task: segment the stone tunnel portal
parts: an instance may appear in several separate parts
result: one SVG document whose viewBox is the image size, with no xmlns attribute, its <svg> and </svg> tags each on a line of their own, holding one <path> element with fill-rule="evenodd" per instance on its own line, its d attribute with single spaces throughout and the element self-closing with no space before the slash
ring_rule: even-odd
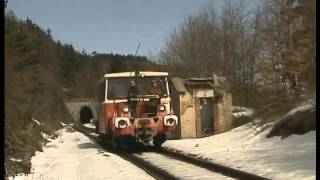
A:
<svg viewBox="0 0 320 180">
<path fill-rule="evenodd" d="M 83 106 L 82 108 L 81 106 L 80 113 L 80 118 L 79 116 L 80 122 L 81 124 L 90 123 L 90 120 L 93 119 L 93 114 L 91 109 L 87 106 Z"/>
</svg>

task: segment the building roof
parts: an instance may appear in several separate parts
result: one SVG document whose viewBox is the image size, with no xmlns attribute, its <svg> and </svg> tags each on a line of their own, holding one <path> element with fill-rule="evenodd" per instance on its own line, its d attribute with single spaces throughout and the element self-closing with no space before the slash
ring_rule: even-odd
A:
<svg viewBox="0 0 320 180">
<path fill-rule="evenodd" d="M 172 82 L 176 91 L 180 94 L 185 94 L 187 90 L 184 84 L 184 80 L 180 78 L 176 77 L 175 77 L 171 79 Z"/>
<path fill-rule="evenodd" d="M 186 86 L 193 89 L 211 89 L 213 88 L 213 84 L 214 83 L 205 81 L 195 82 L 191 81 L 187 81 L 183 84 Z"/>
<path fill-rule="evenodd" d="M 188 90 L 195 89 L 213 89 L 219 93 L 221 93 L 224 91 L 224 87 L 220 84 L 218 83 L 214 84 L 213 82 L 213 78 L 212 77 L 204 78 L 195 78 L 183 79 L 176 77 L 172 78 L 171 79 L 171 80 L 176 91 L 180 94 L 185 94 Z"/>
<path fill-rule="evenodd" d="M 133 72 L 129 72 L 113 73 L 105 74 L 104 76 L 105 78 L 120 77 L 134 77 L 135 75 L 135 71 L 131 71 Z M 140 71 L 140 74 L 143 74 L 145 76 L 167 76 L 170 74 L 167 72 L 163 72 L 147 71 Z"/>
<path fill-rule="evenodd" d="M 193 81 L 197 82 L 204 81 L 211 81 L 212 83 L 213 79 L 212 77 L 208 77 L 206 78 L 189 78 L 189 81 Z"/>
</svg>

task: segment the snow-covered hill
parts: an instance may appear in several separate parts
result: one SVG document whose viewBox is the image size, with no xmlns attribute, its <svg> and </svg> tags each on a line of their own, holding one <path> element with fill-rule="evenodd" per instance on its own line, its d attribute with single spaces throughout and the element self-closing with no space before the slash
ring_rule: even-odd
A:
<svg viewBox="0 0 320 180">
<path fill-rule="evenodd" d="M 10 179 L 25 180 L 54 180 L 61 179 L 59 180 L 86 179 L 94 180 L 101 179 L 110 179 L 114 180 L 131 179 L 129 180 L 140 179 L 144 180 L 154 179 L 136 166 L 114 154 L 105 151 L 100 146 L 93 142 L 84 135 L 76 131 L 71 131 L 71 128 L 66 127 L 58 131 L 59 137 L 46 144 L 44 148 L 44 152 L 37 152 L 31 161 L 32 165 L 31 173 L 26 176 L 22 175 L 14 177 L 10 177 Z"/>
<path fill-rule="evenodd" d="M 274 136 L 266 139 L 266 135 L 271 131 L 272 123 L 266 124 L 262 127 L 254 126 L 251 122 L 233 129 L 227 132 L 204 138 L 193 139 L 171 140 L 166 141 L 163 146 L 180 150 L 186 153 L 190 153 L 210 159 L 215 162 L 218 163 L 273 179 L 294 180 L 311 180 L 316 179 L 316 131 L 311 131 L 302 135 L 291 135 L 283 140 L 280 136 Z M 98 145 L 90 140 L 82 134 L 73 130 L 69 126 L 62 124 L 66 127 L 58 131 L 59 137 L 46 144 L 44 148 L 44 152 L 37 152 L 32 159 L 32 167 L 31 174 L 24 176 L 10 177 L 10 179 L 112 179 L 154 179 L 142 170 L 114 154 L 102 150 Z M 289 115 L 309 110 L 315 106 L 315 103 L 311 106 L 305 104 L 288 112 Z M 89 124 L 85 127 L 94 127 Z"/>
<path fill-rule="evenodd" d="M 221 163 L 228 166 L 274 179 L 292 180 L 309 180 L 316 179 L 316 131 L 309 131 L 308 133 L 301 135 L 291 135 L 283 140 L 280 136 L 275 136 L 270 138 L 266 138 L 266 135 L 271 131 L 273 123 L 265 124 L 264 127 L 259 127 L 255 126 L 251 123 L 247 123 L 230 131 L 209 137 L 196 139 L 170 140 L 165 142 L 163 146 L 180 150 L 186 153 L 198 154 L 200 156 L 211 159 L 215 162 Z M 314 102 L 311 102 L 298 107 L 289 112 L 285 117 L 300 112 L 309 110 L 315 106 Z M 242 113 L 246 115 L 251 113 Z M 235 115 L 243 115 L 239 113 Z M 263 131 L 260 129 L 266 129 Z"/>
</svg>

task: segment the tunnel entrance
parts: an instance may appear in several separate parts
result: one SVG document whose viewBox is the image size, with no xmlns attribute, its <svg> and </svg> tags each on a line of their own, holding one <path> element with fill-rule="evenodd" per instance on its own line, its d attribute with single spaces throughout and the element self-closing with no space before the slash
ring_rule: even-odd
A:
<svg viewBox="0 0 320 180">
<path fill-rule="evenodd" d="M 90 119 L 94 118 L 93 117 L 93 115 L 91 109 L 87 106 L 85 106 L 81 108 L 80 111 L 80 120 L 81 124 L 90 123 Z"/>
</svg>

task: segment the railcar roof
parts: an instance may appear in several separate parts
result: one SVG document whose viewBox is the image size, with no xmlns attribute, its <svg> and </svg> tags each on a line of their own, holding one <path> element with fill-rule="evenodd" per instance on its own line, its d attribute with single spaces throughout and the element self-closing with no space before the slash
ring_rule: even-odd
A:
<svg viewBox="0 0 320 180">
<path fill-rule="evenodd" d="M 114 73 L 105 74 L 104 76 L 105 78 L 120 77 L 133 77 L 135 76 L 135 72 L 133 70 L 132 72 L 128 72 Z M 148 71 L 140 71 L 140 74 L 144 74 L 144 76 L 168 76 L 169 73 L 168 72 L 164 72 Z"/>
</svg>

